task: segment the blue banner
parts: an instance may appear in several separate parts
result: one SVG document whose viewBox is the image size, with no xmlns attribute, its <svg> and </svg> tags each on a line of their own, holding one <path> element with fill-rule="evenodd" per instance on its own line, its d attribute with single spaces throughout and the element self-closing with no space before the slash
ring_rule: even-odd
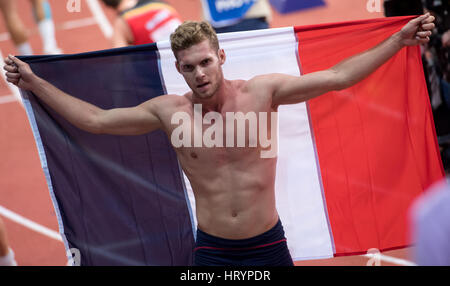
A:
<svg viewBox="0 0 450 286">
<path fill-rule="evenodd" d="M 74 248 L 79 249 L 81 265 L 191 265 L 194 242 L 193 227 L 182 175 L 175 153 L 165 133 L 157 131 L 141 136 L 126 136 L 94 135 L 76 128 L 49 108 L 29 91 L 22 95 L 37 143 L 42 163 L 58 218 L 62 234 L 67 250 Z M 28 62 L 35 73 L 71 95 L 105 109 L 134 106 L 165 93 L 159 72 L 159 60 L 156 44 L 74 55 L 22 57 L 24 61 Z"/>
<path fill-rule="evenodd" d="M 230 23 L 238 21 L 244 17 L 247 12 L 257 0 L 203 0 L 203 6 L 207 9 L 207 13 L 211 17 L 210 22 L 216 26 L 222 23 Z"/>
<path fill-rule="evenodd" d="M 285 14 L 295 12 L 306 9 L 315 7 L 324 6 L 327 4 L 322 0 L 270 0 L 271 6 L 280 13 Z"/>
</svg>

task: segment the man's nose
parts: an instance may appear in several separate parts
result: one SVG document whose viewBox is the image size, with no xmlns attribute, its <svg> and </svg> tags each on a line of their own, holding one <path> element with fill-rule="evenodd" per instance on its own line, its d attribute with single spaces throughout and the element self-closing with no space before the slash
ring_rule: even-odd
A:
<svg viewBox="0 0 450 286">
<path fill-rule="evenodd" d="M 202 80 L 205 76 L 205 75 L 204 71 L 202 67 L 197 67 L 195 72 L 195 76 L 196 80 Z"/>
</svg>

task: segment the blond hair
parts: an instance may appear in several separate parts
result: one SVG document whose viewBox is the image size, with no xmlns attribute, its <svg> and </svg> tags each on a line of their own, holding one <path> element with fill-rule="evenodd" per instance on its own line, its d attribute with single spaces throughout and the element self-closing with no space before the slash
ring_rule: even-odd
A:
<svg viewBox="0 0 450 286">
<path fill-rule="evenodd" d="M 186 21 L 178 27 L 170 36 L 171 48 L 176 57 L 178 51 L 184 50 L 189 48 L 204 41 L 205 40 L 209 40 L 211 47 L 217 51 L 219 50 L 219 45 L 217 35 L 214 29 L 208 22 L 204 21 L 199 22 L 191 21 Z"/>
</svg>

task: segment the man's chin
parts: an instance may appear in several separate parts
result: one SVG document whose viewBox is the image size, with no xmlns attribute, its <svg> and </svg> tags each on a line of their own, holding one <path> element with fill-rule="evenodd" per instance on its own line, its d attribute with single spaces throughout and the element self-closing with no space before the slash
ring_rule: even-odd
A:
<svg viewBox="0 0 450 286">
<path fill-rule="evenodd" d="M 195 94 L 197 98 L 202 99 L 208 99 L 212 97 L 213 95 L 213 93 L 204 93 L 196 92 Z"/>
</svg>

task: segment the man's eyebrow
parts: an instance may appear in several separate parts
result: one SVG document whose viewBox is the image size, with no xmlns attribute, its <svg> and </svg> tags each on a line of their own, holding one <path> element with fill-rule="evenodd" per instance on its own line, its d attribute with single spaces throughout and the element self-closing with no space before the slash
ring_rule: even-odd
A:
<svg viewBox="0 0 450 286">
<path fill-rule="evenodd" d="M 182 62 L 178 61 L 179 66 L 191 65 L 190 64 L 189 62 Z"/>
<path fill-rule="evenodd" d="M 205 61 L 207 60 L 211 60 L 212 58 L 212 56 L 208 56 L 204 58 L 199 61 L 198 64 L 200 64 Z M 180 63 L 180 66 L 191 66 L 195 65 L 195 64 L 188 62 L 186 63 Z"/>
</svg>

